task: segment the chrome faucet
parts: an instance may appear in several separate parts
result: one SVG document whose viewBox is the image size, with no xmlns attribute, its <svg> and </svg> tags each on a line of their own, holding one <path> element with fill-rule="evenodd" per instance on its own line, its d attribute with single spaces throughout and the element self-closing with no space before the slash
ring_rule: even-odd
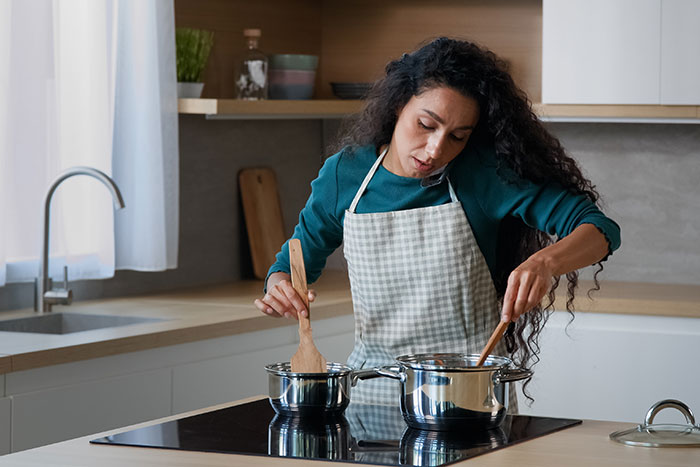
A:
<svg viewBox="0 0 700 467">
<path fill-rule="evenodd" d="M 59 185 L 66 179 L 75 175 L 87 175 L 95 178 L 104 184 L 113 196 L 115 209 L 123 209 L 125 205 L 119 189 L 113 180 L 101 171 L 90 167 L 77 166 L 68 169 L 61 173 L 51 184 L 46 194 L 43 217 L 43 239 L 41 251 L 41 258 L 38 277 L 36 281 L 35 310 L 40 313 L 50 312 L 52 306 L 56 304 L 69 305 L 72 301 L 72 291 L 67 288 L 67 267 L 64 267 L 64 289 L 53 289 L 49 275 L 49 240 L 50 208 L 52 196 Z"/>
</svg>

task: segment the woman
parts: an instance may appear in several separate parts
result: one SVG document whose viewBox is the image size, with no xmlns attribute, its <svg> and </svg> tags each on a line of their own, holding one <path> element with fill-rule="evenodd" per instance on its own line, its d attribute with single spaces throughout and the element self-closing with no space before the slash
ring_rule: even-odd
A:
<svg viewBox="0 0 700 467">
<path fill-rule="evenodd" d="M 516 87 L 501 61 L 492 53 L 469 42 L 440 38 L 386 66 L 386 76 L 374 84 L 364 109 L 340 141 L 343 148 L 324 163 L 293 235 L 302 241 L 309 283 L 318 278 L 328 255 L 343 242 L 355 314 L 355 346 L 347 364 L 359 368 L 391 364 L 396 355 L 426 352 L 480 352 L 500 319 L 513 322 L 494 354 L 511 355 L 518 365 L 528 367 L 537 360 L 538 336 L 546 320 L 560 275 L 568 276 L 569 310 L 577 282 L 577 269 L 605 260 L 620 244 L 619 227 L 596 207 L 598 193 L 557 141 L 537 120 L 524 93 Z M 268 275 L 265 296 L 255 301 L 257 308 L 271 316 L 295 317 L 308 312 L 290 284 L 288 251 L 285 243 Z M 353 390 L 353 401 L 396 404 L 397 396 L 389 380 L 368 380 Z"/>
</svg>

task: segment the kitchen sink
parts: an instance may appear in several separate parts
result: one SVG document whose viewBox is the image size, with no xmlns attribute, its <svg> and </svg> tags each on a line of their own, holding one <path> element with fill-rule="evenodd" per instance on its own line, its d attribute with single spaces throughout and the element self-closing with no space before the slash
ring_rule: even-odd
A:
<svg viewBox="0 0 700 467">
<path fill-rule="evenodd" d="M 138 317 L 105 315 L 96 315 L 77 313 L 53 313 L 23 318 L 4 320 L 0 322 L 0 331 L 7 332 L 17 332 L 47 334 L 67 334 L 97 329 L 110 328 L 135 324 L 161 321 L 163 319 Z"/>
</svg>

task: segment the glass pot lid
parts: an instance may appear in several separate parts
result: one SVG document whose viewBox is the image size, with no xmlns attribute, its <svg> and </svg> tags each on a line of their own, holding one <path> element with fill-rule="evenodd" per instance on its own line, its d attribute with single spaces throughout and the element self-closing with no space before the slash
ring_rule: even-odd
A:
<svg viewBox="0 0 700 467">
<path fill-rule="evenodd" d="M 615 432 L 610 434 L 610 439 L 627 445 L 649 447 L 700 447 L 700 426 L 696 425 L 693 413 L 687 405 L 677 400 L 667 399 L 655 403 L 648 411 L 643 423 L 634 428 Z M 687 424 L 654 424 L 653 421 L 658 412 L 666 408 L 674 408 L 680 411 L 685 417 Z"/>
</svg>

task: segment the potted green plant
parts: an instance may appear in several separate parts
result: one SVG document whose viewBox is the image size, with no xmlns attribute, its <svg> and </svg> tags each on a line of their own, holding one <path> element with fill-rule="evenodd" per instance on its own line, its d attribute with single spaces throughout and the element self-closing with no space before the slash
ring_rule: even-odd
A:
<svg viewBox="0 0 700 467">
<path fill-rule="evenodd" d="M 178 87 L 178 97 L 200 98 L 204 84 L 202 81 L 202 75 L 208 59 L 213 43 L 213 32 L 203 30 L 188 28 L 176 28 L 176 56 Z"/>
</svg>

